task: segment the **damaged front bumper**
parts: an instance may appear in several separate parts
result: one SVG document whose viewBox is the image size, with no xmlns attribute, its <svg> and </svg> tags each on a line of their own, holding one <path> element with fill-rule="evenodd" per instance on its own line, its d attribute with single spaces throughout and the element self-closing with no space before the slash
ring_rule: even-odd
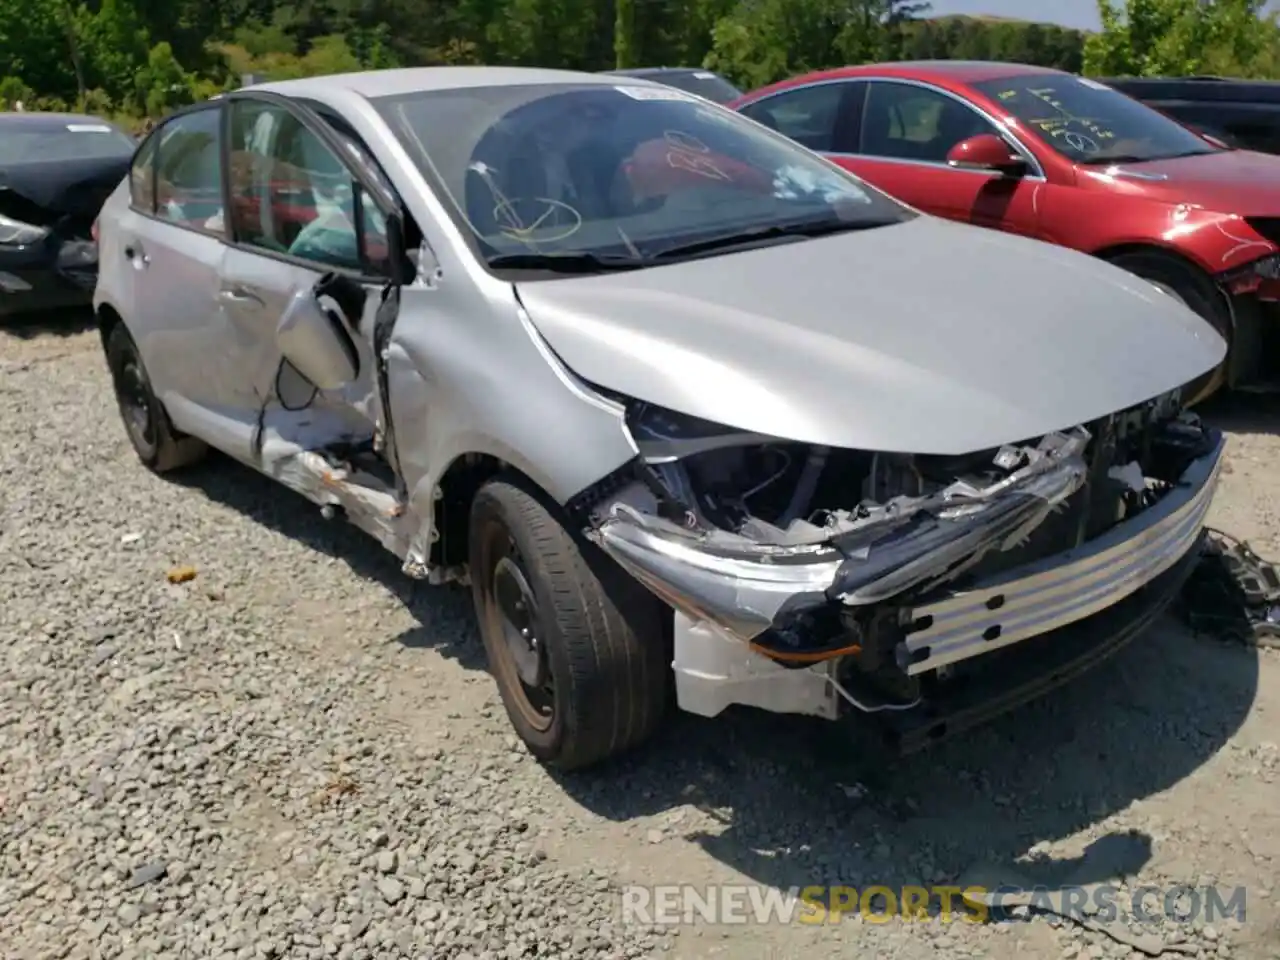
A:
<svg viewBox="0 0 1280 960">
<path fill-rule="evenodd" d="M 0 315 L 10 315 L 27 312 L 90 305 L 98 273 L 98 245 L 92 240 L 50 238 L 44 243 L 21 246 L 0 245 Z"/>
<path fill-rule="evenodd" d="M 1082 545 L 955 588 L 945 586 L 988 553 L 1014 548 L 1084 482 L 1086 467 L 1077 450 L 1068 449 L 981 503 L 963 501 L 950 512 L 935 510 L 839 535 L 823 542 L 792 545 L 743 544 L 740 538 L 698 534 L 620 503 L 588 534 L 599 546 L 676 610 L 676 692 L 683 708 L 711 716 L 732 703 L 835 718 L 844 702 L 868 713 L 893 706 L 872 707 L 840 684 L 835 662 L 829 659 L 796 669 L 752 649 L 752 641 L 795 620 L 797 612 L 816 609 L 865 610 L 888 602 L 893 607 L 900 635 L 892 654 L 898 671 L 910 677 L 945 671 L 957 663 L 1109 613 L 1106 630 L 1131 633 L 1123 601 L 1158 580 L 1192 552 L 1200 538 L 1222 466 L 1224 438 L 1206 428 L 1204 448 L 1158 501 Z"/>
<path fill-rule="evenodd" d="M 1088 469 L 1082 456 L 1089 434 L 1078 431 L 1055 437 L 1056 443 L 1041 451 L 1038 458 L 1000 483 L 979 491 L 959 483 L 934 497 L 917 499 L 902 508 L 890 503 L 876 515 L 848 524 L 843 531 L 805 543 L 764 543 L 714 531 L 692 532 L 620 501 L 614 505 L 610 516 L 589 534 L 609 555 L 671 605 L 695 620 L 708 620 L 747 642 L 801 611 L 835 601 L 848 606 L 868 606 L 960 572 L 994 550 L 1005 550 L 1020 542 L 1084 483 Z"/>
</svg>

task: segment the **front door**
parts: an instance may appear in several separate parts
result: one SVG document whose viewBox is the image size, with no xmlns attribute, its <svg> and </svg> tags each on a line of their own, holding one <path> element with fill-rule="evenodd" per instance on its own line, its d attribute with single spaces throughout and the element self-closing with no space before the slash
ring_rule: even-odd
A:
<svg viewBox="0 0 1280 960">
<path fill-rule="evenodd" d="M 370 326 L 389 269 L 386 222 L 329 139 L 317 131 L 316 124 L 279 99 L 232 95 L 229 105 L 231 231 L 233 240 L 222 265 L 218 295 L 221 306 L 244 346 L 240 356 L 242 384 L 256 398 L 267 434 L 310 450 L 340 440 L 361 440 L 372 436 L 375 383 Z M 364 285 L 368 294 L 364 311 L 350 331 L 360 359 L 359 379 L 342 391 L 317 391 L 282 356 L 275 340 L 277 326 L 296 291 L 312 289 L 326 273 L 344 274 Z"/>
<path fill-rule="evenodd" d="M 831 156 L 833 160 L 879 188 L 917 208 L 945 218 L 1034 237 L 1040 236 L 1037 193 L 1045 183 L 1038 170 L 1021 177 L 1012 177 L 993 172 L 958 169 L 947 165 L 947 155 L 953 146 L 970 137 L 984 133 L 1003 136 L 993 124 L 973 108 L 948 92 L 912 83 L 878 80 L 866 84 L 867 96 L 857 117 L 859 129 L 852 151 Z M 855 140 L 847 130 L 839 138 L 846 141 Z"/>
</svg>

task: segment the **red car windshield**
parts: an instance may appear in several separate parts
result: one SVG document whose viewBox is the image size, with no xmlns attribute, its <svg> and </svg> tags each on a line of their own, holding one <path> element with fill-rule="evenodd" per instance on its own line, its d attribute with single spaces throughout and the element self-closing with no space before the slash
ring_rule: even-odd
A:
<svg viewBox="0 0 1280 960">
<path fill-rule="evenodd" d="M 1041 137 L 1049 146 L 1073 162 L 1088 164 L 1153 161 L 1218 151 L 1201 137 L 1153 109 L 1089 78 L 1060 74 L 1029 74 L 973 83 L 969 86 L 1001 105 L 1008 115 Z"/>
</svg>

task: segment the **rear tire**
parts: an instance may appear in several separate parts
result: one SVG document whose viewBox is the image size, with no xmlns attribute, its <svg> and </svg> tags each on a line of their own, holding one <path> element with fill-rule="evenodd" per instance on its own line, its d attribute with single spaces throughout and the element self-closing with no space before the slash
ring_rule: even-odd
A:
<svg viewBox="0 0 1280 960">
<path fill-rule="evenodd" d="M 473 500 L 470 523 L 470 570 L 474 602 L 490 668 L 512 724 L 534 757 L 560 770 L 579 769 L 619 755 L 647 740 L 660 726 L 668 701 L 672 661 L 663 628 L 661 603 L 592 544 L 567 529 L 540 495 L 520 477 L 501 477 L 485 484 Z"/>
<path fill-rule="evenodd" d="M 121 417 L 131 444 L 142 463 L 155 473 L 162 474 L 194 463 L 204 458 L 209 448 L 197 438 L 178 436 L 161 404 L 155 396 L 136 345 L 123 323 L 117 323 L 107 336 L 106 354 Z"/>
<path fill-rule="evenodd" d="M 1186 387 L 1187 406 L 1202 402 L 1222 388 L 1227 379 L 1233 341 L 1233 327 L 1230 312 L 1222 294 L 1207 275 L 1190 265 L 1164 254 L 1146 251 L 1122 254 L 1109 259 L 1111 263 L 1159 286 L 1210 323 L 1227 342 L 1228 352 L 1221 366 L 1197 379 Z"/>
</svg>

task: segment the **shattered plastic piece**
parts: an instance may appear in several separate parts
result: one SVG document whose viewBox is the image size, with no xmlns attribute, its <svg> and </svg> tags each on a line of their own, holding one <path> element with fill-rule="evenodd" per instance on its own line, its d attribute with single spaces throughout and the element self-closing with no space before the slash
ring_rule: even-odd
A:
<svg viewBox="0 0 1280 960">
<path fill-rule="evenodd" d="M 1001 448 L 993 459 L 994 464 L 1002 469 L 1011 470 L 1019 466 L 1022 461 L 1024 456 L 1022 452 L 1016 448 L 1011 446 L 1006 446 Z"/>
<path fill-rule="evenodd" d="M 170 583 L 177 584 L 188 582 L 192 580 L 197 576 L 197 572 L 195 568 L 191 566 L 181 566 L 171 569 L 167 574 L 167 578 Z"/>
<path fill-rule="evenodd" d="M 1178 605 L 1179 615 L 1193 631 L 1216 638 L 1258 647 L 1280 648 L 1280 568 L 1258 556 L 1247 543 L 1210 528 L 1207 533 L 1200 562 L 1183 588 Z"/>
<path fill-rule="evenodd" d="M 5 272 L 0 272 L 0 292 L 7 293 L 17 293 L 28 292 L 33 289 L 30 283 L 12 274 Z"/>
<path fill-rule="evenodd" d="M 121 536 L 121 543 L 127 545 L 135 543 L 141 539 L 142 535 L 138 533 L 129 533 Z"/>
<path fill-rule="evenodd" d="M 1121 483 L 1134 493 L 1141 493 L 1146 487 L 1145 479 L 1141 465 L 1134 460 L 1122 466 L 1112 466 L 1107 473 L 1108 477 Z"/>
</svg>

